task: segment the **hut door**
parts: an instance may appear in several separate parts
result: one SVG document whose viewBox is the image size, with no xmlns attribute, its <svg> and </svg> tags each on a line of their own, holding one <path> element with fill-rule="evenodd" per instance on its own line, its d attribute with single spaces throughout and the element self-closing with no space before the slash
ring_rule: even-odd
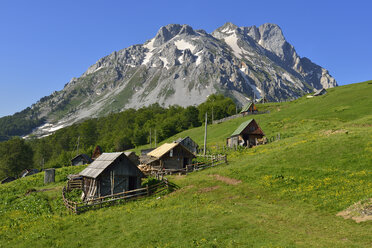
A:
<svg viewBox="0 0 372 248">
<path fill-rule="evenodd" d="M 131 176 L 129 176 L 129 183 L 128 187 L 129 186 L 128 190 L 132 190 L 136 189 L 137 183 L 137 177 Z"/>
<path fill-rule="evenodd" d="M 188 158 L 183 158 L 183 168 L 187 168 L 185 167 L 187 166 L 189 162 L 188 163 Z"/>
<path fill-rule="evenodd" d="M 249 139 L 249 135 L 247 134 L 243 134 L 243 138 L 244 142 L 243 146 L 245 146 L 249 147 L 249 142 L 250 144 Z"/>
</svg>

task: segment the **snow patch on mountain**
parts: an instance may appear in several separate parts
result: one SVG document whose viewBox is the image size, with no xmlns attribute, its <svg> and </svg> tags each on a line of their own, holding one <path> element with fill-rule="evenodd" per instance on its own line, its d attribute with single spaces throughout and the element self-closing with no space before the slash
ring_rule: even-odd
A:
<svg viewBox="0 0 372 248">
<path fill-rule="evenodd" d="M 200 51 L 196 53 L 195 56 L 197 56 L 196 62 L 196 66 L 200 65 L 202 61 L 202 55 L 201 55 L 203 51 Z"/>
<path fill-rule="evenodd" d="M 163 57 L 159 57 L 159 58 L 163 63 L 165 68 L 168 69 L 169 69 L 168 63 L 169 65 L 167 58 Z"/>
<path fill-rule="evenodd" d="M 154 39 L 153 39 L 145 45 L 143 46 L 149 50 L 149 51 L 145 53 L 145 56 L 143 61 L 142 64 L 148 64 L 150 60 L 153 55 L 152 51 L 154 50 Z"/>
<path fill-rule="evenodd" d="M 233 51 L 234 55 L 238 58 L 240 59 L 243 57 L 240 55 L 244 53 L 242 49 L 238 46 L 237 41 L 238 43 L 238 39 L 235 33 L 234 34 L 227 37 L 223 40 L 227 43 L 226 44 L 230 46 Z"/>
<path fill-rule="evenodd" d="M 182 39 L 180 40 L 178 40 L 173 43 L 176 45 L 176 46 L 178 50 L 183 50 L 190 49 L 193 53 L 196 47 L 192 44 Z"/>
</svg>

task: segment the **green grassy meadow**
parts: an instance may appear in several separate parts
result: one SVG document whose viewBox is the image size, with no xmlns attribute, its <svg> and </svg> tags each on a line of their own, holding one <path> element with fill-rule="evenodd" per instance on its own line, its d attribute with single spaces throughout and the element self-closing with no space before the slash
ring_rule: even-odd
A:
<svg viewBox="0 0 372 248">
<path fill-rule="evenodd" d="M 372 84 L 365 82 L 329 89 L 326 95 L 310 99 L 302 98 L 292 102 L 263 104 L 259 108 L 271 111 L 267 114 L 253 116 L 269 138 L 280 133 L 281 139 L 262 146 L 236 151 L 228 151 L 229 164 L 191 173 L 186 176 L 172 176 L 168 179 L 179 185 L 181 189 L 164 196 L 155 196 L 77 215 L 71 214 L 64 207 L 61 197 L 61 190 L 68 174 L 81 171 L 85 166 L 57 169 L 56 183 L 44 186 L 42 173 L 25 178 L 0 186 L 0 247 L 372 247 L 372 221 L 358 223 L 335 215 L 355 203 L 372 197 Z M 211 150 L 220 149 L 229 135 L 249 116 L 218 124 L 208 126 L 208 146 Z M 203 141 L 204 126 L 185 131 L 165 141 L 172 141 L 179 137 L 189 136 L 201 145 Z M 146 147 L 137 147 L 136 152 Z"/>
</svg>

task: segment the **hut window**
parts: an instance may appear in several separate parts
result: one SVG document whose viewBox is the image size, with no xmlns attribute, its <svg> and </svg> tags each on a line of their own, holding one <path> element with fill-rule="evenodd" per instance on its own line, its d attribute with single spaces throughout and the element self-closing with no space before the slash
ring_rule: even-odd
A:
<svg viewBox="0 0 372 248">
<path fill-rule="evenodd" d="M 170 150 L 170 155 L 168 156 L 173 157 L 173 149 Z"/>
</svg>

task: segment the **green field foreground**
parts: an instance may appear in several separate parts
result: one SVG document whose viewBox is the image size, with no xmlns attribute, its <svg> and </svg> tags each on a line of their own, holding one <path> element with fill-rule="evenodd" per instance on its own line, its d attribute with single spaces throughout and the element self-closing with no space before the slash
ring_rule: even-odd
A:
<svg viewBox="0 0 372 248">
<path fill-rule="evenodd" d="M 173 176 L 168 179 L 179 185 L 180 189 L 167 195 L 150 197 L 125 204 L 88 212 L 78 215 L 71 214 L 64 208 L 61 198 L 61 188 L 65 183 L 66 175 L 82 170 L 84 166 L 57 169 L 56 184 L 44 186 L 42 173 L 0 186 L 0 247 L 372 247 L 372 221 L 358 223 L 350 219 L 344 219 L 336 214 L 357 202 L 372 199 L 372 84 L 365 82 L 330 89 L 326 95 L 310 99 L 302 98 L 292 102 L 265 104 L 259 107 L 270 110 L 269 114 L 254 116 L 268 137 L 275 136 L 280 133 L 282 139 L 266 145 L 228 153 L 229 164 L 191 173 L 186 176 Z M 214 125 L 208 126 L 208 146 L 212 149 L 221 148 L 226 139 L 242 121 L 252 117 L 245 117 Z M 185 131 L 167 140 L 171 140 L 188 135 L 202 145 L 204 128 L 200 127 Z"/>
</svg>

